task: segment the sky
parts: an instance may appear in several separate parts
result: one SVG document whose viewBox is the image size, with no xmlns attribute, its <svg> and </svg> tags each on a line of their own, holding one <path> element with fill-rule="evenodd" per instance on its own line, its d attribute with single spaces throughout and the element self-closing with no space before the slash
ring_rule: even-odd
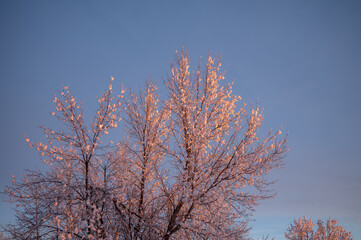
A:
<svg viewBox="0 0 361 240">
<path fill-rule="evenodd" d="M 40 125 L 56 126 L 49 113 L 55 109 L 51 99 L 64 85 L 68 85 L 74 95 L 84 103 L 85 112 L 90 116 L 96 107 L 96 99 L 106 87 L 110 76 L 116 78 L 112 89 L 139 89 L 149 79 L 161 82 L 166 76 L 175 51 L 187 47 L 194 66 L 209 53 L 221 56 L 227 82 L 233 82 L 233 93 L 242 96 L 244 101 L 248 103 L 259 101 L 263 107 L 265 115 L 263 129 L 278 129 L 281 125 L 283 131 L 288 131 L 289 148 L 284 167 L 271 173 L 269 179 L 279 179 L 272 187 L 277 193 L 276 198 L 261 202 L 257 207 L 252 220 L 252 236 L 256 238 L 267 234 L 278 239 L 284 239 L 283 234 L 293 219 L 305 216 L 320 219 L 335 218 L 347 231 L 352 231 L 355 239 L 361 239 L 361 21 L 361 1 L 353 1 L 189 1 L 37 1 L 0 0 L 0 9 L 0 188 L 11 184 L 11 174 L 20 179 L 26 169 L 43 168 L 38 154 L 25 143 L 24 136 L 28 136 L 37 141 L 43 140 Z M 10 205 L 4 201 L 6 196 L 0 195 L 0 224 L 5 224 L 14 219 Z"/>
</svg>

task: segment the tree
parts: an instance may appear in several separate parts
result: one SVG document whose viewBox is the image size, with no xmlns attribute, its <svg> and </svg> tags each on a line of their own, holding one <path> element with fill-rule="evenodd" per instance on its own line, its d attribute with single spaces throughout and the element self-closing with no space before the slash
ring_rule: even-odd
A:
<svg viewBox="0 0 361 240">
<path fill-rule="evenodd" d="M 305 216 L 303 219 L 301 218 L 298 220 L 294 220 L 294 224 L 289 226 L 285 235 L 286 239 L 295 240 L 309 240 L 307 239 L 314 240 L 344 240 L 353 239 L 350 232 L 345 231 L 342 226 L 337 226 L 337 221 L 335 220 L 328 219 L 325 226 L 322 220 L 317 220 L 317 230 L 314 232 L 313 228 L 316 224 L 313 223 L 311 218 L 308 220 Z"/>
<path fill-rule="evenodd" d="M 120 103 L 121 95 L 117 97 L 112 97 L 112 87 L 111 83 L 103 96 L 98 99 L 99 107 L 92 121 L 87 125 L 84 120 L 82 106 L 76 102 L 74 97 L 70 93 L 67 86 L 60 93 L 60 97 L 55 96 L 54 100 L 57 112 L 50 113 L 65 124 L 65 130 L 58 130 L 42 127 L 48 142 L 44 143 L 31 143 L 28 138 L 24 139 L 41 154 L 44 163 L 49 164 L 49 170 L 44 173 L 37 171 L 28 171 L 22 182 L 18 183 L 14 181 L 13 186 L 8 189 L 11 201 L 17 203 L 19 207 L 16 215 L 18 222 L 17 226 L 9 226 L 4 229 L 13 237 L 17 239 L 27 239 L 31 238 L 40 239 L 46 238 L 67 239 L 86 239 L 101 238 L 105 239 L 108 232 L 105 215 L 106 211 L 105 205 L 108 197 L 105 186 L 107 176 L 105 171 L 107 166 L 103 161 L 106 151 L 100 139 L 103 135 L 108 133 L 109 129 L 116 127 L 120 116 Z M 37 219 L 36 224 L 28 219 Z M 37 213 L 41 213 L 41 218 L 37 217 Z M 23 235 L 24 231 L 30 235 Z"/>
<path fill-rule="evenodd" d="M 99 102 L 99 108 L 92 122 L 88 126 L 84 120 L 81 106 L 77 104 L 67 88 L 55 98 L 58 114 L 51 113 L 65 124 L 66 129 L 57 131 L 44 127 L 44 132 L 48 140 L 48 144 L 28 142 L 39 151 L 45 162 L 50 165 L 47 172 L 31 172 L 20 184 L 16 183 L 7 190 L 13 202 L 33 206 L 37 200 L 42 207 L 39 227 L 44 233 L 64 239 L 247 239 L 249 217 L 259 200 L 270 198 L 274 195 L 267 188 L 271 182 L 267 181 L 266 176 L 272 169 L 280 166 L 287 149 L 287 140 L 279 130 L 262 137 L 259 132 L 264 116 L 258 104 L 247 109 L 244 104 L 240 105 L 241 98 L 232 94 L 232 85 L 223 86 L 221 82 L 224 78 L 219 60 L 209 55 L 204 72 L 199 65 L 195 72 L 190 71 L 190 60 L 184 48 L 176 57 L 165 85 L 168 91 L 167 98 L 160 99 L 155 83 L 148 83 L 138 95 L 130 91 L 128 98 L 123 98 L 123 94 L 114 98 L 111 83 Z M 104 144 L 101 139 L 111 129 L 117 127 L 121 114 L 122 110 L 124 136 L 115 144 Z M 19 211 L 34 216 L 24 206 Z M 38 189 L 40 196 L 36 197 L 33 188 Z"/>
<path fill-rule="evenodd" d="M 6 232 L 10 233 L 12 239 L 42 239 L 44 235 L 52 236 L 51 231 L 52 233 L 53 229 L 46 229 L 41 226 L 44 224 L 44 219 L 46 218 L 48 206 L 44 205 L 48 202 L 40 200 L 46 196 L 47 192 L 43 190 L 47 189 L 39 187 L 39 184 L 28 184 L 26 183 L 28 179 L 32 179 L 29 183 L 35 183 L 37 179 L 38 171 L 33 171 L 35 172 L 28 171 L 28 177 L 24 179 L 24 185 L 27 185 L 21 189 L 15 186 L 16 182 L 14 182 L 14 189 L 21 191 L 18 199 L 17 200 L 17 204 L 18 208 L 15 211 L 16 220 L 16 224 L 6 226 L 5 228 Z M 16 196 L 14 191 L 15 198 Z"/>
</svg>

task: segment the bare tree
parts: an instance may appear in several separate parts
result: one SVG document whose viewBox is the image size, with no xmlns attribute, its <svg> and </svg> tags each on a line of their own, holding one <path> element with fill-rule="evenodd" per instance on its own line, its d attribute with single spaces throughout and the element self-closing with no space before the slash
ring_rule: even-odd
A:
<svg viewBox="0 0 361 240">
<path fill-rule="evenodd" d="M 287 149 L 287 140 L 279 130 L 262 137 L 259 132 L 264 117 L 259 105 L 246 107 L 239 96 L 233 95 L 231 85 L 223 85 L 224 74 L 220 70 L 221 62 L 209 55 L 204 71 L 200 66 L 192 72 L 187 51 L 183 49 L 177 56 L 165 84 L 169 94 L 161 99 L 154 84 L 149 82 L 139 94 L 130 93 L 128 98 L 113 97 L 111 84 L 99 101 L 99 108 L 92 122 L 87 125 L 84 120 L 81 105 L 77 104 L 66 87 L 55 100 L 58 114 L 51 113 L 64 123 L 66 129 L 57 131 L 44 127 L 44 132 L 48 140 L 48 144 L 28 142 L 38 150 L 50 168 L 47 172 L 32 172 L 20 183 L 16 183 L 7 190 L 13 202 L 33 206 L 38 200 L 41 207 L 41 221 L 38 226 L 47 234 L 60 239 L 222 239 L 247 239 L 249 217 L 259 200 L 266 199 L 274 195 L 269 191 L 266 176 L 272 169 L 280 166 Z M 102 143 L 101 137 L 117 125 L 122 108 L 124 136 L 113 148 Z M 21 212 L 32 215 L 26 208 L 20 208 Z M 37 198 L 33 188 L 41 193 Z"/>
<path fill-rule="evenodd" d="M 353 239 L 350 232 L 345 231 L 342 226 L 337 226 L 337 220 L 328 219 L 325 226 L 322 220 L 317 220 L 317 230 L 314 232 L 313 228 L 316 224 L 310 218 L 309 220 L 305 217 L 298 220 L 294 220 L 294 223 L 289 226 L 285 235 L 286 239 L 295 240 L 309 240 L 307 239 L 314 240 L 344 240 Z"/>
<path fill-rule="evenodd" d="M 56 232 L 55 229 L 45 227 L 47 223 L 46 222 L 47 217 L 53 208 L 49 205 L 51 201 L 44 201 L 44 199 L 49 197 L 47 189 L 47 186 L 42 186 L 42 178 L 38 178 L 42 175 L 37 171 L 27 171 L 26 176 L 21 183 L 14 182 L 12 189 L 12 200 L 17 203 L 17 207 L 15 210 L 16 224 L 10 224 L 4 227 L 5 231 L 10 235 L 12 239 L 44 239 L 44 237 L 56 236 Z"/>
</svg>

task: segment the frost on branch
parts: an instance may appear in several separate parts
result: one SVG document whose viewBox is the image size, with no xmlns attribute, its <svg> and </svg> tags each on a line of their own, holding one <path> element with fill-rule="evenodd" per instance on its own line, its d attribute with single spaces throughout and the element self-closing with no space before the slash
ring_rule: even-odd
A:
<svg viewBox="0 0 361 240">
<path fill-rule="evenodd" d="M 203 70 L 200 65 L 195 71 L 191 71 L 190 60 L 187 51 L 183 49 L 176 57 L 166 81 L 167 95 L 161 99 L 155 83 L 149 83 L 137 94 L 130 91 L 127 97 L 113 97 L 111 84 L 99 100 L 99 108 L 90 124 L 85 123 L 81 105 L 77 104 L 66 87 L 54 100 L 58 112 L 52 114 L 64 123 L 64 129 L 57 131 L 43 127 L 48 143 L 33 143 L 26 139 L 29 144 L 37 149 L 45 162 L 50 165 L 48 172 L 30 172 L 23 182 L 10 187 L 9 194 L 14 202 L 31 206 L 42 203 L 41 220 L 37 228 L 45 232 L 43 236 L 70 239 L 247 239 L 249 217 L 258 201 L 272 196 L 267 187 L 269 183 L 265 177 L 273 168 L 279 167 L 287 149 L 287 140 L 279 130 L 266 136 L 260 136 L 259 131 L 264 115 L 259 105 L 246 108 L 240 97 L 232 94 L 232 86 L 223 84 L 224 77 L 219 59 L 209 56 Z M 103 145 L 101 138 L 113 128 L 122 127 L 124 135 L 120 135 L 115 148 Z M 22 192 L 32 193 L 26 198 L 21 197 Z M 123 122 L 118 124 L 121 109 Z M 35 194 L 33 186 L 42 191 Z M 24 214 L 25 208 L 18 210 Z"/>
</svg>

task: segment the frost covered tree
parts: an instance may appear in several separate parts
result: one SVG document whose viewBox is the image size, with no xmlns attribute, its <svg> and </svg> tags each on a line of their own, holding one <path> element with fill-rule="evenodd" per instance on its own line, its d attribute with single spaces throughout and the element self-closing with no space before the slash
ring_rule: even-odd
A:
<svg viewBox="0 0 361 240">
<path fill-rule="evenodd" d="M 239 96 L 233 95 L 231 85 L 221 84 L 224 77 L 219 60 L 209 55 L 204 70 L 200 65 L 192 72 L 187 51 L 183 49 L 176 57 L 165 83 L 168 95 L 161 98 L 154 83 L 149 83 L 137 94 L 131 91 L 124 99 L 122 94 L 114 98 L 111 84 L 99 101 L 99 108 L 92 121 L 88 125 L 84 120 L 82 109 L 66 87 L 54 101 L 57 107 L 57 113 L 51 113 L 64 123 L 64 129 L 57 131 L 43 127 L 48 143 L 33 143 L 28 139 L 29 144 L 37 149 L 49 168 L 48 172 L 32 171 L 19 183 L 15 182 L 8 190 L 12 202 L 20 205 L 18 220 L 34 216 L 35 212 L 27 209 L 40 205 L 39 222 L 36 227 L 27 226 L 22 229 L 40 229 L 43 238 L 78 239 L 247 239 L 249 218 L 258 202 L 273 196 L 268 187 L 270 183 L 266 178 L 267 173 L 280 166 L 287 149 L 287 140 L 279 130 L 263 136 L 259 131 L 264 117 L 259 105 L 247 107 Z M 104 145 L 102 137 L 118 125 L 121 116 L 121 125 L 123 135 L 118 137 L 116 144 Z M 12 229 L 18 229 L 14 224 Z"/>
<path fill-rule="evenodd" d="M 107 175 L 105 171 L 107 163 L 103 161 L 107 153 L 101 141 L 101 137 L 108 133 L 109 129 L 116 127 L 120 116 L 120 103 L 121 95 L 117 97 L 112 97 L 112 87 L 110 84 L 103 96 L 98 99 L 99 105 L 98 110 L 92 121 L 88 125 L 84 120 L 82 107 L 70 93 L 67 87 L 54 98 L 57 112 L 50 113 L 64 124 L 64 129 L 58 130 L 42 127 L 47 141 L 46 143 L 32 143 L 28 138 L 24 139 L 40 153 L 44 163 L 49 165 L 47 172 L 33 171 L 28 171 L 23 180 L 19 183 L 14 180 L 12 186 L 8 190 L 10 201 L 16 203 L 18 207 L 16 216 L 19 223 L 14 226 L 10 225 L 4 228 L 11 236 L 17 239 L 47 239 L 51 238 L 58 239 L 85 239 L 106 238 L 108 233 L 108 223 L 109 219 L 106 215 L 107 211 L 105 207 L 107 203 L 106 180 Z M 29 236 L 22 234 L 26 232 Z"/>
<path fill-rule="evenodd" d="M 317 230 L 314 232 L 313 228 L 316 224 L 312 220 L 305 217 L 298 220 L 294 220 L 294 223 L 289 226 L 285 235 L 286 239 L 293 240 L 352 240 L 351 232 L 348 232 L 343 229 L 343 227 L 337 225 L 337 220 L 328 219 L 325 226 L 322 220 L 317 220 Z"/>
</svg>

